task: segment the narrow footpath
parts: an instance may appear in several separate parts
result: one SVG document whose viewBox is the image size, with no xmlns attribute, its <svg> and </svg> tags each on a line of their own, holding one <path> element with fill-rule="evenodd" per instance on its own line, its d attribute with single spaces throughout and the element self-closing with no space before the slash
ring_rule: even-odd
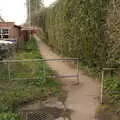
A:
<svg viewBox="0 0 120 120">
<path fill-rule="evenodd" d="M 75 83 L 75 80 L 69 79 L 61 79 L 61 83 L 63 84 L 63 88 L 68 92 L 67 97 L 66 104 L 65 102 L 67 108 L 73 110 L 71 117 L 72 120 L 95 120 L 95 115 L 96 109 L 98 105 L 99 88 L 99 84 L 96 79 L 95 81 L 93 78 L 89 77 L 86 74 L 85 76 L 81 70 L 79 74 L 80 80 L 80 85 L 76 86 L 72 85 Z M 76 72 L 76 70 L 67 64 L 62 62 L 47 62 L 48 65 L 60 75 L 66 75 L 75 74 Z M 40 38 L 35 35 L 34 36 L 36 39 L 37 40 L 40 51 L 41 54 L 44 59 L 61 59 L 62 57 L 52 52 L 52 51 L 44 42 L 40 40 Z"/>
</svg>

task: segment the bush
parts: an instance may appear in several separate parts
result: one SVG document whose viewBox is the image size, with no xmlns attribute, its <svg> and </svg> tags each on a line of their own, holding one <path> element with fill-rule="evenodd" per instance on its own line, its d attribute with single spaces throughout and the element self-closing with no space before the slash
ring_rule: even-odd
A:
<svg viewBox="0 0 120 120">
<path fill-rule="evenodd" d="M 120 94 L 119 96 L 120 90 L 120 79 L 116 77 L 111 78 L 105 79 L 104 85 L 105 93 L 106 96 L 109 97 L 109 101 L 113 104 L 113 103 L 116 104 L 120 104 Z"/>
<path fill-rule="evenodd" d="M 118 61 L 120 61 L 120 44 L 119 40 L 120 36 L 118 33 L 120 32 L 120 26 L 119 28 L 120 23 L 119 21 L 120 17 L 119 15 L 120 11 L 119 4 L 120 6 L 120 1 L 118 0 L 99 0 L 101 1 L 95 0 L 57 0 L 57 2 L 49 7 L 50 8 L 45 8 L 41 10 L 42 11 L 38 13 L 36 20 L 40 21 L 36 23 L 38 24 L 38 26 L 42 27 L 45 33 L 46 33 L 46 37 L 45 41 L 53 48 L 59 52 L 59 53 L 69 57 L 77 57 L 82 59 L 82 63 L 87 66 L 91 68 L 91 67 L 96 68 L 96 67 L 101 68 L 106 66 L 107 67 L 112 67 L 116 66 L 116 62 L 118 66 Z M 43 23 L 42 25 L 40 24 Z"/>
<path fill-rule="evenodd" d="M 101 68 L 106 67 L 119 67 L 120 59 L 120 0 L 57 0 L 57 2 L 49 7 L 45 9 L 44 14 L 45 23 L 44 27 L 42 26 L 46 36 L 45 42 L 61 54 L 65 55 L 65 56 L 77 58 L 81 58 L 81 60 L 82 64 L 88 66 L 88 68 L 91 68 L 99 71 Z M 118 78 L 111 78 L 107 80 L 105 80 L 105 90 L 108 91 L 120 91 L 120 83 Z M 111 94 L 111 93 L 107 95 L 110 99 L 112 104 L 113 103 L 120 103 L 120 95 L 118 94 Z"/>
<path fill-rule="evenodd" d="M 19 116 L 15 114 L 11 113 L 0 113 L 0 120 L 20 120 Z"/>
<path fill-rule="evenodd" d="M 84 64 L 89 66 L 90 67 L 100 67 L 104 66 L 107 60 L 106 61 L 107 51 L 107 43 L 105 31 L 105 27 L 106 19 L 105 21 L 106 13 L 106 8 L 109 2 L 105 0 L 99 0 L 101 1 L 95 0 L 58 0 L 56 3 L 48 8 L 46 8 L 44 17 L 46 22 L 45 27 L 45 33 L 47 33 L 47 38 L 46 42 L 50 45 L 60 53 L 66 56 L 73 57 L 77 57 L 82 59 Z"/>
</svg>

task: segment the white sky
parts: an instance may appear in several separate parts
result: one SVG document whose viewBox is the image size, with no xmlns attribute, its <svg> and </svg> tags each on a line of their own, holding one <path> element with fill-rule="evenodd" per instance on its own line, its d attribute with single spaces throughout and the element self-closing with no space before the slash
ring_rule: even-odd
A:
<svg viewBox="0 0 120 120">
<path fill-rule="evenodd" d="M 51 4 L 55 2 L 57 0 L 44 0 L 44 5 L 47 7 Z"/>
<path fill-rule="evenodd" d="M 27 17 L 26 12 L 27 14 L 26 9 L 26 0 L 0 0 L 0 14 L 4 19 L 5 21 L 14 22 L 19 25 L 20 24 L 24 23 L 26 19 L 26 15 Z M 51 4 L 57 0 L 44 0 L 44 4 L 46 7 L 50 5 Z"/>
<path fill-rule="evenodd" d="M 16 24 L 20 24 L 24 23 L 24 22 L 26 18 L 26 9 L 25 5 L 26 7 L 25 0 L 0 0 L 0 13 L 2 17 L 3 17 L 5 21 L 16 22 Z"/>
</svg>

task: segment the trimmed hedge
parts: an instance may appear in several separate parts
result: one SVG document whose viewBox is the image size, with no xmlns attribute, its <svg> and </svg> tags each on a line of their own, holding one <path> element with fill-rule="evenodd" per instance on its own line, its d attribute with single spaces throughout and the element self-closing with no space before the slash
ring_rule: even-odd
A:
<svg viewBox="0 0 120 120">
<path fill-rule="evenodd" d="M 104 67 L 119 67 L 120 59 L 120 0 L 57 0 L 57 2 L 49 7 L 50 8 L 45 8 L 44 13 L 45 27 L 44 25 L 43 30 L 46 34 L 46 37 L 45 42 L 61 54 L 62 54 L 69 57 L 77 57 L 82 59 L 83 64 L 88 66 L 88 68 L 93 68 L 93 70 L 96 70 L 96 68 L 100 69 Z M 111 78 L 107 80 L 105 80 L 105 90 L 119 91 L 120 84 L 119 79 Z M 118 95 L 109 94 L 110 99 L 113 103 L 120 102 L 119 100 L 120 96 Z"/>
<path fill-rule="evenodd" d="M 109 40 L 107 44 L 108 44 L 108 49 L 109 47 L 108 54 L 108 64 L 111 66 L 113 66 L 115 61 L 120 63 L 120 0 L 110 0 L 109 4 L 107 8 L 108 11 L 107 12 L 106 20 L 107 34 L 108 40 Z"/>
<path fill-rule="evenodd" d="M 46 32 L 48 35 L 47 43 L 57 50 L 60 53 L 70 57 L 77 57 L 83 59 L 83 63 L 88 65 L 89 67 L 104 66 L 106 62 L 107 51 L 106 50 L 107 46 L 107 42 L 105 32 L 105 26 L 106 6 L 108 5 L 108 1 L 106 0 L 99 0 L 101 1 L 95 0 L 58 0 L 54 5 L 48 8 L 47 7 L 46 18 Z"/>
<path fill-rule="evenodd" d="M 119 61 L 120 55 L 120 50 L 119 48 L 120 44 L 119 40 L 120 36 L 118 33 L 120 32 L 119 22 L 120 17 L 119 15 L 120 7 L 119 9 L 120 2 L 119 0 L 113 1 L 115 0 L 57 0 L 57 2 L 49 7 L 44 9 L 44 15 L 42 9 L 42 14 L 41 14 L 45 20 L 45 24 L 43 28 L 44 32 L 46 33 L 46 37 L 45 41 L 61 54 L 62 54 L 69 57 L 76 57 L 81 58 L 83 63 L 91 68 L 95 68 L 97 67 L 101 68 L 106 66 L 107 67 L 115 66 L 114 62 Z"/>
</svg>

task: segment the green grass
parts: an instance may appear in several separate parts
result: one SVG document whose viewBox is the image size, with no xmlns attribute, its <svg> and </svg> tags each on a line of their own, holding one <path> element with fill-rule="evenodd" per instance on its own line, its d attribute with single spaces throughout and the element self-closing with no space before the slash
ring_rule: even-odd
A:
<svg viewBox="0 0 120 120">
<path fill-rule="evenodd" d="M 109 97 L 109 100 L 111 104 L 115 104 L 120 106 L 120 94 L 119 96 L 120 92 L 120 81 L 119 77 L 115 77 L 111 78 L 108 78 L 104 80 L 104 87 L 105 95 L 108 99 Z"/>
<path fill-rule="evenodd" d="M 115 112 L 116 108 L 113 106 L 106 104 L 102 104 L 104 105 L 100 105 L 97 110 L 96 115 L 96 116 L 98 119 L 99 120 L 120 120 L 120 116 L 118 112 Z"/>
<path fill-rule="evenodd" d="M 104 80 L 104 90 L 103 103 L 104 104 L 100 105 L 97 111 L 97 115 L 96 113 L 97 118 L 99 118 L 99 120 L 120 120 L 120 94 L 119 96 L 120 92 L 120 79 L 118 75 L 117 76 L 116 72 L 112 74 L 112 78 L 111 75 L 111 73 L 107 72 L 106 72 Z"/>
<path fill-rule="evenodd" d="M 20 120 L 20 117 L 18 115 L 11 113 L 1 113 L 0 116 L 0 120 Z"/>
<path fill-rule="evenodd" d="M 38 77 L 41 79 L 29 80 L 8 80 L 8 75 L 7 64 L 1 64 L 2 69 L 0 69 L 0 111 L 1 113 L 6 112 L 16 112 L 17 110 L 22 104 L 27 103 L 31 101 L 38 100 L 43 100 L 47 99 L 47 97 L 51 96 L 55 96 L 59 95 L 60 91 L 60 86 L 58 82 L 51 78 L 46 78 L 45 82 L 44 80 L 43 73 L 43 66 L 45 66 L 47 75 L 49 75 L 53 74 L 53 71 L 43 62 L 21 62 L 17 63 L 14 63 L 10 64 L 11 74 L 11 79 L 20 78 L 27 78 Z M 31 59 L 40 59 L 41 57 L 37 46 L 34 38 L 33 38 L 27 42 L 23 50 L 17 53 L 14 59 L 18 60 Z"/>
</svg>

